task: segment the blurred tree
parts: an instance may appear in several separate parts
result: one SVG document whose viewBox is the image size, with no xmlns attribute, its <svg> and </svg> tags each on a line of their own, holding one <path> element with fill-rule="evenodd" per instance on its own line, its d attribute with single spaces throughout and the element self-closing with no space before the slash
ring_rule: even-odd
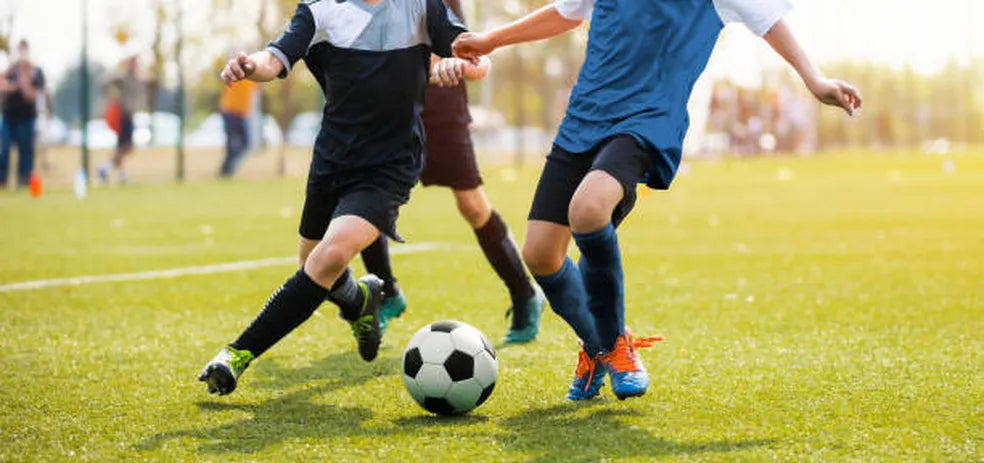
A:
<svg viewBox="0 0 984 463">
<path fill-rule="evenodd" d="M 153 0 L 154 24 L 153 37 L 150 49 L 152 54 L 152 60 L 148 70 L 147 93 L 146 91 L 148 113 L 154 114 L 158 109 L 158 92 L 160 91 L 163 79 L 164 66 L 168 58 L 163 38 L 167 19 L 166 0 Z M 150 129 L 151 143 L 156 137 L 155 125 L 151 123 Z"/>
<path fill-rule="evenodd" d="M 71 126 L 81 126 L 79 107 L 83 82 L 80 63 L 76 63 L 66 71 L 63 78 L 58 82 L 53 95 L 53 111 L 56 116 Z M 108 73 L 106 69 L 98 63 L 90 62 L 88 68 L 90 76 L 89 83 L 89 94 L 93 96 L 92 108 L 102 108 L 102 95 L 99 89 L 99 83 L 105 79 Z"/>
<path fill-rule="evenodd" d="M 273 116 L 277 124 L 285 136 L 278 153 L 278 173 L 282 175 L 286 174 L 286 134 L 292 121 L 296 115 L 305 110 L 314 110 L 323 100 L 315 80 L 305 71 L 306 67 L 299 62 L 284 79 L 278 79 L 263 86 L 264 93 L 263 104 L 265 111 Z M 261 0 L 260 13 L 256 22 L 256 29 L 260 31 L 261 41 L 267 41 L 275 39 L 292 16 L 297 6 L 297 0 Z"/>
<path fill-rule="evenodd" d="M 15 12 L 13 8 L 4 15 L 0 17 L 0 52 L 8 53 L 9 54 L 11 50 L 11 35 L 13 28 L 13 23 Z"/>
<path fill-rule="evenodd" d="M 896 69 L 886 65 L 867 63 L 834 63 L 823 67 L 831 74 L 840 76 L 856 84 L 865 93 L 865 103 L 861 118 L 850 120 L 835 111 L 821 111 L 818 122 L 819 140 L 822 148 L 838 148 L 848 145 L 856 146 L 919 147 L 925 141 L 942 138 L 958 143 L 984 144 L 984 86 L 976 77 L 984 67 L 984 61 L 978 61 L 966 66 L 953 60 L 937 73 L 929 75 L 916 74 L 911 68 Z"/>
</svg>

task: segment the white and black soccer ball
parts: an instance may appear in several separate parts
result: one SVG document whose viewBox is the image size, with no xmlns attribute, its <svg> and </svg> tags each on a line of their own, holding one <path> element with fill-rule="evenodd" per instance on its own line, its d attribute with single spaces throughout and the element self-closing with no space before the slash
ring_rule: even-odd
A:
<svg viewBox="0 0 984 463">
<path fill-rule="evenodd" d="M 484 403 L 493 391 L 497 378 L 497 362 L 494 350 L 488 340 L 479 330 L 465 323 L 449 320 L 432 323 L 420 329 L 411 339 L 404 351 L 402 365 L 404 383 L 409 393 L 424 409 L 439 415 L 457 415 L 466 413 Z"/>
</svg>

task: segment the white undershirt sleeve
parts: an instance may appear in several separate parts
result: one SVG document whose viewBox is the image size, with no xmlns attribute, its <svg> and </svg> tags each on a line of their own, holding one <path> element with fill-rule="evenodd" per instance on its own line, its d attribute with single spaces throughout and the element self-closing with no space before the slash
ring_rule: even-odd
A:
<svg viewBox="0 0 984 463">
<path fill-rule="evenodd" d="M 725 24 L 736 22 L 743 23 L 750 31 L 760 36 L 764 35 L 789 12 L 792 7 L 790 0 L 712 0 L 721 20 Z"/>
<path fill-rule="evenodd" d="M 589 20 L 594 3 L 594 0 L 555 0 L 554 5 L 558 12 L 564 17 L 571 20 Z"/>
</svg>

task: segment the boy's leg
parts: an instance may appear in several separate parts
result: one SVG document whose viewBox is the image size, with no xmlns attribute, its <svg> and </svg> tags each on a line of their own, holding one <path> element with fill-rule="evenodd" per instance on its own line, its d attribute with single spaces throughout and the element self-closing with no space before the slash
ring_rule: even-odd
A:
<svg viewBox="0 0 984 463">
<path fill-rule="evenodd" d="M 589 354 L 593 356 L 601 350 L 594 319 L 587 307 L 587 295 L 581 275 L 576 266 L 566 255 L 571 236 L 567 210 L 576 189 L 590 168 L 594 153 L 571 153 L 555 145 L 547 159 L 536 189 L 528 218 L 527 231 L 523 248 L 523 258 L 534 278 L 543 290 L 552 307 L 575 331 Z"/>
<path fill-rule="evenodd" d="M 612 212 L 623 196 L 622 185 L 613 177 L 604 171 L 594 170 L 587 175 L 580 185 L 571 202 L 570 215 L 574 240 L 581 252 L 580 268 L 589 296 L 588 308 L 595 317 L 602 351 L 613 350 L 616 338 L 624 332 L 624 283 L 620 252 L 614 227 L 611 220 Z"/>
<path fill-rule="evenodd" d="M 646 174 L 652 165 L 650 153 L 629 136 L 618 136 L 603 145 L 592 164 L 591 170 L 580 183 L 572 198 L 568 212 L 575 241 L 581 252 L 581 269 L 590 298 L 589 307 L 597 322 L 602 350 L 610 351 L 615 345 L 616 338 L 624 333 L 624 283 L 620 252 L 615 228 L 630 212 L 636 199 L 635 190 L 636 183 Z"/>
<path fill-rule="evenodd" d="M 574 330 L 581 342 L 574 379 L 568 388 L 567 398 L 573 400 L 589 399 L 597 395 L 603 384 L 604 372 L 598 369 L 597 357 L 601 350 L 595 321 L 587 306 L 588 297 L 581 274 L 576 265 L 566 254 L 571 235 L 568 223 L 567 208 L 577 186 L 588 170 L 595 153 L 570 153 L 556 146 L 549 156 L 538 184 L 529 216 L 526 238 L 523 248 L 523 258 L 535 279 L 543 290 L 552 307 Z"/>
<path fill-rule="evenodd" d="M 352 216 L 343 216 L 332 221 L 323 241 L 317 244 L 305 261 L 303 267 L 291 277 L 270 297 L 260 313 L 230 346 L 231 350 L 220 352 L 216 359 L 209 363 L 199 378 L 209 383 L 209 392 L 227 394 L 235 389 L 237 378 L 253 359 L 261 355 L 310 317 L 330 293 L 343 309 L 360 309 L 367 301 L 366 291 L 351 279 L 351 274 L 345 271 L 349 260 L 363 247 L 373 240 L 378 233 L 374 227 L 363 219 Z"/>
<path fill-rule="evenodd" d="M 553 310 L 571 326 L 589 354 L 594 355 L 600 352 L 597 329 L 593 318 L 587 307 L 587 295 L 581 274 L 576 265 L 565 253 L 570 239 L 570 230 L 563 225 L 537 220 L 529 220 L 527 228 L 526 240 L 523 250 L 523 257 L 534 277 L 543 290 Z"/>
<path fill-rule="evenodd" d="M 509 292 L 511 301 L 512 324 L 504 342 L 527 342 L 534 339 L 538 331 L 539 319 L 544 303 L 543 296 L 537 293 L 526 274 L 515 243 L 510 235 L 508 227 L 497 212 L 493 210 L 481 186 L 470 189 L 457 189 L 453 190 L 459 212 L 472 228 L 486 258 Z"/>
<path fill-rule="evenodd" d="M 571 201 L 569 213 L 575 241 L 582 253 L 582 273 L 589 297 L 588 307 L 595 318 L 604 355 L 600 357 L 611 375 L 614 393 L 620 398 L 642 395 L 648 386 L 648 376 L 635 350 L 635 346 L 625 332 L 625 304 L 623 271 L 615 227 L 630 211 L 635 199 L 635 184 L 642 179 L 653 163 L 650 156 L 632 137 L 620 136 L 609 141 L 602 148 L 593 163 L 591 171 L 580 184 Z"/>
</svg>

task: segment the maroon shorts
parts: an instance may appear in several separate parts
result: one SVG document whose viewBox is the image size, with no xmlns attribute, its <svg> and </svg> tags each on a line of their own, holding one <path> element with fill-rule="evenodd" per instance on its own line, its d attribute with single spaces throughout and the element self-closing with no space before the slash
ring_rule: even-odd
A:
<svg viewBox="0 0 984 463">
<path fill-rule="evenodd" d="M 435 185 L 449 187 L 456 190 L 468 190 L 480 187 L 482 183 L 470 135 L 469 126 L 471 119 L 467 104 L 467 96 L 464 85 L 451 88 L 428 86 L 424 110 L 422 116 L 426 134 L 426 158 L 425 167 L 421 176 L 421 183 L 425 186 Z"/>
<path fill-rule="evenodd" d="M 425 186 L 435 185 L 449 187 L 456 190 L 470 190 L 481 186 L 482 182 L 469 132 L 468 125 L 455 125 L 439 126 L 427 125 L 426 161 L 424 169 L 421 175 L 421 183 Z"/>
</svg>

